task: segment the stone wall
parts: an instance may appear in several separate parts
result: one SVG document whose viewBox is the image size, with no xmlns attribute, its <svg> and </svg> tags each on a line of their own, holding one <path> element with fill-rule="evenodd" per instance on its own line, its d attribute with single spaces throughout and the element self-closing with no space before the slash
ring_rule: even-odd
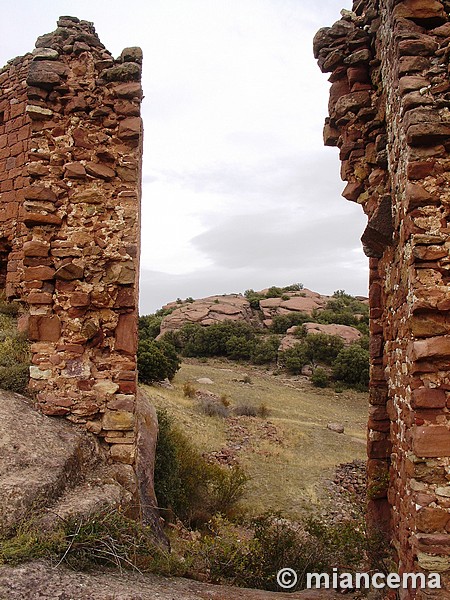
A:
<svg viewBox="0 0 450 600">
<path fill-rule="evenodd" d="M 400 572 L 439 571 L 447 592 L 402 591 L 402 598 L 441 598 L 450 593 L 450 240 L 450 85 L 449 74 L 450 38 L 450 2 L 433 0 L 355 0 L 352 11 L 341 11 L 342 18 L 331 27 L 320 29 L 314 40 L 314 53 L 323 72 L 331 73 L 329 112 L 324 131 L 324 144 L 339 147 L 342 178 L 348 182 L 343 192 L 343 197 L 360 204 L 368 217 L 368 225 L 361 238 L 370 263 L 371 371 L 368 435 L 369 514 L 372 526 L 381 524 L 390 535 L 397 554 Z"/>
<path fill-rule="evenodd" d="M 139 252 L 139 220 L 142 143 L 142 127 L 140 115 L 142 51 L 138 48 L 126 48 L 116 61 L 101 43 L 92 24 L 72 17 L 60 17 L 55 32 L 39 37 L 34 52 L 10 61 L 0 72 L 0 281 L 9 299 L 20 302 L 25 312 L 20 323 L 31 341 L 30 389 L 40 410 L 47 415 L 61 415 L 102 437 L 113 460 L 134 468 L 136 448 L 136 364 Z"/>
</svg>

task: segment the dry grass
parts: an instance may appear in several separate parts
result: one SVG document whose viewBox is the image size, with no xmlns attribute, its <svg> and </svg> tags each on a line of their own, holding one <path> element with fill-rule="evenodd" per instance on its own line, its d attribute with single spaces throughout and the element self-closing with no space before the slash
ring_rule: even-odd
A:
<svg viewBox="0 0 450 600">
<path fill-rule="evenodd" d="M 227 361 L 211 360 L 206 364 L 191 360 L 183 365 L 173 381 L 174 389 L 148 388 L 157 408 L 166 408 L 202 452 L 209 452 L 226 447 L 230 424 L 227 419 L 212 418 L 200 413 L 196 400 L 183 396 L 183 384 L 190 380 L 199 390 L 207 390 L 228 397 L 231 409 L 243 403 L 250 403 L 256 406 L 264 404 L 270 412 L 268 419 L 239 417 L 239 423 L 250 433 L 250 442 L 242 444 L 236 455 L 240 463 L 251 476 L 245 502 L 251 512 L 258 513 L 268 509 L 279 510 L 287 516 L 294 518 L 301 516 L 311 505 L 321 501 L 324 480 L 331 477 L 336 465 L 358 458 L 365 458 L 366 421 L 367 417 L 367 395 L 348 390 L 338 395 L 330 389 L 317 389 L 302 377 L 275 376 L 261 368 L 245 366 L 245 373 L 240 366 Z M 345 434 L 338 434 L 327 429 L 327 423 L 337 421 L 345 425 Z M 263 424 L 269 422 L 275 426 L 276 438 L 264 434 Z M 196 380 L 203 377 L 209 378 L 215 383 L 208 385 L 197 384 Z M 252 383 L 247 385 L 241 381 L 246 373 L 250 376 Z"/>
</svg>

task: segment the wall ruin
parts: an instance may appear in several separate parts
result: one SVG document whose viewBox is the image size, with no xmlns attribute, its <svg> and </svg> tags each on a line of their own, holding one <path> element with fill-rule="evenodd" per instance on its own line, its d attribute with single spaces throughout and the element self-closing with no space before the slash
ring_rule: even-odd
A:
<svg viewBox="0 0 450 600">
<path fill-rule="evenodd" d="M 381 525 L 389 532 L 397 554 L 400 572 L 440 572 L 445 590 L 421 592 L 410 589 L 401 593 L 402 598 L 442 598 L 450 594 L 450 187 L 450 91 L 449 68 L 450 44 L 450 2 L 433 0 L 355 0 L 352 11 L 341 11 L 342 18 L 331 27 L 321 29 L 314 38 L 314 52 L 322 72 L 331 73 L 329 113 L 324 130 L 324 144 L 339 147 L 342 179 L 348 182 L 343 192 L 343 197 L 360 204 L 368 217 L 368 225 L 361 239 L 370 264 L 371 370 L 368 436 L 369 516 L 372 525 Z"/>
<path fill-rule="evenodd" d="M 1 256 L 0 281 L 8 299 L 20 302 L 26 312 L 19 322 L 31 341 L 30 388 L 42 413 L 63 416 L 103 438 L 113 460 L 136 470 L 136 408 L 137 374 L 136 370 L 142 139 L 142 124 L 140 115 L 142 51 L 138 48 L 126 48 L 116 61 L 100 42 L 92 24 L 72 17 L 61 17 L 54 32 L 38 38 L 34 51 L 11 61 L 0 71 L 0 247 Z"/>
</svg>

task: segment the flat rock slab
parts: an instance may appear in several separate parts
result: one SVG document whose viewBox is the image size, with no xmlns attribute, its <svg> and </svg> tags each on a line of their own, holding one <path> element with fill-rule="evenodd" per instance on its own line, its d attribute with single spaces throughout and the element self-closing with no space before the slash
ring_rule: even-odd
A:
<svg viewBox="0 0 450 600">
<path fill-rule="evenodd" d="M 76 482 L 92 464 L 97 456 L 95 442 L 92 436 L 85 435 L 75 427 L 61 420 L 44 416 L 35 410 L 29 400 L 17 394 L 0 390 L 0 530 L 7 530 L 32 510 L 51 505 L 68 486 Z"/>
<path fill-rule="evenodd" d="M 54 567 L 42 560 L 17 567 L 0 566 L 0 598 L 8 598 L 8 600 L 65 600 L 69 599 L 84 600 L 235 600 L 297 600 L 337 600 L 340 596 L 331 591 L 323 590 L 307 590 L 291 594 L 267 592 L 251 589 L 212 585 L 179 578 L 168 578 L 151 575 L 143 575 L 127 572 L 100 571 L 95 573 L 81 573 L 72 571 L 62 567 Z M 350 600 L 353 596 L 349 594 L 345 597 Z"/>
</svg>

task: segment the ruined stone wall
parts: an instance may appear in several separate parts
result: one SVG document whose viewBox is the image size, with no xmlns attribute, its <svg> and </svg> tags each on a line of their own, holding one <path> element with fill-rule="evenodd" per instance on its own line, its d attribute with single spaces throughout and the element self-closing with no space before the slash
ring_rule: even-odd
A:
<svg viewBox="0 0 450 600">
<path fill-rule="evenodd" d="M 363 247 L 370 261 L 371 370 L 368 436 L 369 516 L 373 525 L 381 525 L 390 532 L 401 572 L 440 571 L 446 590 L 425 596 L 440 598 L 450 591 L 450 230 L 450 85 L 449 74 L 450 36 L 450 2 L 431 0 L 355 0 L 352 11 L 342 11 L 342 18 L 331 27 L 321 29 L 314 39 L 314 51 L 322 71 L 331 73 L 329 113 L 324 130 L 324 144 L 339 147 L 342 164 L 341 177 L 348 182 L 343 192 L 344 197 L 360 204 L 368 217 L 368 225 L 362 237 Z M 410 589 L 401 593 L 403 598 L 426 597 Z"/>
<path fill-rule="evenodd" d="M 140 115 L 142 54 L 139 48 L 126 48 L 116 61 L 102 45 L 91 23 L 70 17 L 61 17 L 55 32 L 39 37 L 33 52 L 10 62 L 0 73 L 0 275 L 8 298 L 20 302 L 26 311 L 20 323 L 31 341 L 30 389 L 41 411 L 48 415 L 62 415 L 103 437 L 113 460 L 135 467 L 137 370 L 136 366 L 139 252 L 139 218 L 142 142 L 142 127 Z"/>
</svg>

